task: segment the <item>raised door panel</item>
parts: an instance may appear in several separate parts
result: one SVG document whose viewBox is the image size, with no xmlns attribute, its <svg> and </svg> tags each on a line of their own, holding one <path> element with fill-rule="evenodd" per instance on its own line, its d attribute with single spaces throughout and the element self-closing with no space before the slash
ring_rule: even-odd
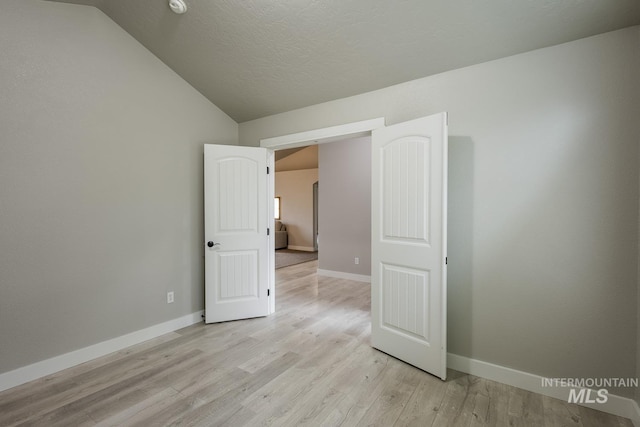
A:
<svg viewBox="0 0 640 427">
<path fill-rule="evenodd" d="M 243 232 L 256 233 L 258 229 L 258 219 L 259 203 L 257 191 L 258 173 L 258 162 L 251 159 L 239 157 L 232 157 L 218 160 L 217 168 L 218 172 L 217 186 L 219 203 L 217 207 L 218 212 L 216 224 L 216 232 L 220 234 Z"/>
</svg>

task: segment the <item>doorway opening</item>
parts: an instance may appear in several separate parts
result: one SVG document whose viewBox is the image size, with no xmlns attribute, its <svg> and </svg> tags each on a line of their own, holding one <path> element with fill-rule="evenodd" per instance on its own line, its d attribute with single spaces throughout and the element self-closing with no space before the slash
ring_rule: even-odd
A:
<svg viewBox="0 0 640 427">
<path fill-rule="evenodd" d="M 281 219 L 285 222 L 289 235 L 289 249 L 319 252 L 318 275 L 370 282 L 371 234 L 371 136 L 349 138 L 320 145 L 312 145 L 285 158 L 278 156 L 279 152 L 274 153 L 276 158 L 280 157 L 275 166 L 275 196 L 281 200 L 282 208 Z M 282 258 L 298 256 L 292 263 L 310 261 L 312 257 L 304 257 L 309 253 L 283 253 L 276 235 L 276 269 L 289 264 L 282 263 Z M 274 228 L 278 230 L 281 225 L 277 220 Z M 314 168 L 299 170 L 299 166 Z M 313 163 L 307 160 L 313 156 Z"/>
<path fill-rule="evenodd" d="M 371 137 L 372 131 L 381 128 L 385 127 L 385 122 L 384 117 L 368 120 L 293 134 L 263 139 L 260 142 L 260 147 L 267 148 L 269 153 L 269 161 L 273 168 L 276 151 L 287 149 L 305 147 L 313 145 L 319 145 L 342 140 L 359 137 Z M 269 262 L 270 268 L 270 284 L 269 286 L 272 291 L 269 300 L 269 313 L 275 312 L 275 300 L 276 296 L 275 287 L 275 253 L 271 253 Z M 268 192 L 271 200 L 275 197 L 275 179 L 272 177 L 269 184 Z M 322 237 L 320 237 L 322 226 L 320 218 L 318 218 L 318 249 L 322 250 Z M 273 205 L 271 205 L 270 217 L 273 218 Z M 319 197 L 322 198 L 322 192 L 319 191 Z M 319 199 L 319 205 L 323 202 Z"/>
</svg>

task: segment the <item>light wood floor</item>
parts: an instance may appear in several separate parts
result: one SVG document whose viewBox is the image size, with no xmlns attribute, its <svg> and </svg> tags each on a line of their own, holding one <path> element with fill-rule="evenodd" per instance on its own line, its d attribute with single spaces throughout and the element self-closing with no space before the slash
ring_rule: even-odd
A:
<svg viewBox="0 0 640 427">
<path fill-rule="evenodd" d="M 0 393 L 0 426 L 27 425 L 58 426 L 115 425 L 154 426 L 174 425 L 223 426 L 287 425 L 474 426 L 632 426 L 631 421 L 451 370 L 446 383 L 370 347 L 370 285 L 363 283 L 315 276 L 317 261 L 277 270 L 277 312 L 270 317 L 211 325 L 198 324 L 10 390 Z"/>
</svg>

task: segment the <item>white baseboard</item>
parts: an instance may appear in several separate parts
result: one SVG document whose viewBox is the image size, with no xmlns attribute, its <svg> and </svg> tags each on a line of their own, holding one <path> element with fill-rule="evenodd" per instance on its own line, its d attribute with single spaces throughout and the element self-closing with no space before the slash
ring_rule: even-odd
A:
<svg viewBox="0 0 640 427">
<path fill-rule="evenodd" d="M 202 321 L 203 310 L 124 335 L 64 354 L 4 373 L 0 375 L 0 391 L 5 390 L 54 373 L 114 352 L 121 350 L 125 348 L 191 325 Z"/>
<path fill-rule="evenodd" d="M 363 275 L 343 272 L 328 270 L 321 269 L 317 269 L 317 274 L 320 276 L 324 276 L 344 279 L 358 281 L 362 282 L 371 283 L 371 276 L 367 275 Z"/>
<path fill-rule="evenodd" d="M 469 374 L 516 387 L 543 395 L 568 401 L 569 393 L 569 388 L 557 387 L 542 387 L 543 377 L 525 372 L 453 354 L 448 352 L 447 363 L 449 368 Z M 631 419 L 636 427 L 640 427 L 640 410 L 637 403 L 631 399 L 609 393 L 607 403 L 581 404 L 584 406 L 619 416 Z"/>
<path fill-rule="evenodd" d="M 301 246 L 289 245 L 288 244 L 287 249 L 294 250 L 311 252 L 315 252 L 315 251 L 314 247 Z"/>
<path fill-rule="evenodd" d="M 640 408 L 637 402 L 633 400 L 633 407 L 634 413 L 633 417 L 629 417 L 634 425 L 636 427 L 640 427 Z"/>
</svg>

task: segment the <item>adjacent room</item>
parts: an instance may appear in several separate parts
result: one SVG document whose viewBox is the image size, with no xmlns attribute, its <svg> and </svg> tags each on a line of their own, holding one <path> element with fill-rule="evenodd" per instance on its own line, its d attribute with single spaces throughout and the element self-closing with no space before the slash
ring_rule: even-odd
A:
<svg viewBox="0 0 640 427">
<path fill-rule="evenodd" d="M 279 227 L 277 220 L 282 222 L 287 234 L 287 246 L 277 244 L 285 240 L 276 238 L 276 268 L 280 268 L 278 256 L 287 252 L 291 255 L 283 257 L 282 263 L 288 265 L 318 259 L 318 275 L 370 282 L 371 263 L 371 137 L 359 137 L 318 145 L 312 145 L 295 149 L 276 151 L 275 174 L 275 194 L 278 199 L 280 218 L 276 217 L 276 234 Z"/>
<path fill-rule="evenodd" d="M 317 198 L 319 185 L 318 174 L 318 146 L 312 146 L 281 150 L 275 152 L 275 212 L 275 233 L 276 269 L 318 259 L 318 202 Z"/>
<path fill-rule="evenodd" d="M 1 0 L 0 11 L 0 425 L 511 425 L 640 426 L 640 3 L 634 0 L 436 2 L 431 0 L 326 2 L 282 1 L 277 3 L 175 0 Z M 274 186 L 259 199 L 272 211 L 259 232 L 271 255 L 284 250 L 313 257 L 278 268 L 275 256 L 256 271 L 234 263 L 235 270 L 268 288 L 259 288 L 268 314 L 241 320 L 207 323 L 206 282 L 213 273 L 206 257 L 226 253 L 225 242 L 209 237 L 205 194 L 221 175 L 206 177 L 205 152 L 211 146 L 264 150 L 259 169 Z M 441 260 L 443 283 L 398 261 L 378 263 L 376 242 L 402 243 L 417 249 L 429 246 L 404 229 L 400 238 L 379 232 L 380 216 L 407 217 L 402 206 L 433 208 L 418 192 L 430 178 L 413 179 L 418 161 L 442 160 Z M 442 345 L 437 346 L 443 371 L 434 376 L 398 355 L 378 350 L 373 336 L 380 327 L 416 342 L 434 338 L 411 323 L 413 302 L 405 288 L 429 303 L 418 287 L 442 290 Z M 406 160 L 384 163 L 376 144 L 383 131 L 435 116 L 442 117 L 443 152 L 418 149 L 415 140 L 396 152 Z M 397 292 L 376 292 L 380 277 L 414 277 Z M 395 303 L 385 313 L 398 319 L 379 324 L 374 301 L 386 297 Z M 378 207 L 378 194 L 400 192 L 386 212 Z M 374 122 L 376 126 L 329 135 L 326 130 Z M 395 185 L 379 177 L 392 166 L 398 171 Z M 226 200 L 244 203 L 242 191 L 225 193 Z"/>
</svg>

